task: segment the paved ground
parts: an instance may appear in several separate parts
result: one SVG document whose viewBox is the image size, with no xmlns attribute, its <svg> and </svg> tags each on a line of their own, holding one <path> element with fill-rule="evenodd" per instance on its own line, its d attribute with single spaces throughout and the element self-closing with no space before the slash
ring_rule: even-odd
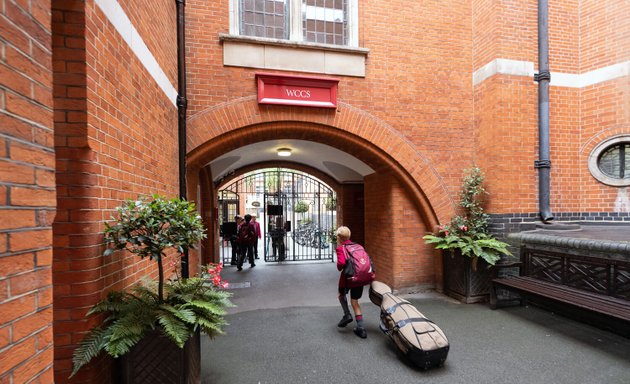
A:
<svg viewBox="0 0 630 384">
<path fill-rule="evenodd" d="M 336 324 L 342 314 L 336 298 L 337 271 L 333 263 L 268 265 L 260 260 L 257 267 L 239 272 L 233 267 L 227 267 L 223 276 L 232 284 L 235 304 L 227 318 L 230 323 L 225 334 L 212 340 L 202 337 L 202 383 L 209 384 L 383 383 L 480 384 L 504 383 L 523 384 L 630 384 L 630 340 L 532 307 L 515 307 L 491 311 L 486 305 L 474 304 L 464 305 L 436 293 L 405 295 L 416 307 L 440 326 L 450 340 L 451 349 L 444 367 L 427 371 L 418 371 L 398 356 L 392 342 L 378 330 L 379 309 L 369 301 L 366 290 L 362 304 L 366 319 L 368 339 L 361 339 L 352 334 L 352 325 L 344 329 L 337 328 Z"/>
</svg>

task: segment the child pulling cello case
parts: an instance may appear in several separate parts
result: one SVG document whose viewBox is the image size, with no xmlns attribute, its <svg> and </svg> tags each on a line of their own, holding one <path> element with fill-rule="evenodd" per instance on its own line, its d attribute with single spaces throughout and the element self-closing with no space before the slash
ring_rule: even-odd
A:
<svg viewBox="0 0 630 384">
<path fill-rule="evenodd" d="M 411 361 L 414 365 L 423 370 L 433 367 L 443 365 L 449 350 L 449 342 L 441 329 L 421 313 L 409 302 L 390 293 L 386 293 L 382 296 L 380 329 L 393 340 L 399 351 Z"/>
</svg>

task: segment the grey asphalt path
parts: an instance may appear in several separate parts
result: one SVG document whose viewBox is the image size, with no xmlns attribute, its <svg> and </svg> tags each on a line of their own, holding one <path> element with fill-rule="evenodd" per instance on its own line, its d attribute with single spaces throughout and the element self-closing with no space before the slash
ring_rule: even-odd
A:
<svg viewBox="0 0 630 384">
<path fill-rule="evenodd" d="M 235 268 L 227 267 L 223 276 L 232 283 L 233 301 L 237 306 L 231 309 L 227 319 L 230 323 L 225 334 L 212 340 L 202 336 L 202 383 L 209 384 L 381 383 L 484 384 L 500 383 L 529 384 L 630 384 L 630 340 L 532 307 L 513 307 L 493 311 L 483 304 L 462 304 L 436 293 L 401 294 L 443 329 L 452 345 L 444 367 L 425 371 L 417 370 L 398 355 L 393 342 L 378 330 L 379 308 L 368 301 L 367 288 L 362 301 L 368 333 L 368 339 L 361 339 L 352 334 L 352 325 L 342 329 L 335 327 L 342 314 L 336 298 L 337 272 L 333 263 L 269 265 L 259 261 L 257 267 L 237 272 Z"/>
</svg>

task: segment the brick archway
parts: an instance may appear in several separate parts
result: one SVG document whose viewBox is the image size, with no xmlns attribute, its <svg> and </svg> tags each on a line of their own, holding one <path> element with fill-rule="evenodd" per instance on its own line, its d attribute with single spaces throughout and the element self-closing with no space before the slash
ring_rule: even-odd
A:
<svg viewBox="0 0 630 384">
<path fill-rule="evenodd" d="M 442 181 L 428 160 L 407 141 L 401 134 L 388 124 L 366 112 L 344 102 L 339 102 L 339 107 L 335 110 L 310 109 L 297 107 L 263 106 L 258 104 L 255 96 L 238 99 L 206 109 L 191 117 L 188 122 L 188 159 L 189 175 L 194 175 L 207 163 L 218 155 L 248 144 L 278 138 L 309 140 L 329 145 L 356 156 L 376 170 L 387 169 L 395 174 L 403 186 L 409 191 L 422 214 L 422 220 L 429 229 L 441 222 L 445 222 L 454 214 L 455 204 Z"/>
<path fill-rule="evenodd" d="M 260 106 L 254 97 L 246 97 L 207 109 L 189 119 L 187 172 L 189 196 L 196 196 L 199 191 L 207 191 L 200 196 L 203 215 L 208 224 L 212 223 L 213 201 L 216 193 L 209 170 L 209 162 L 222 154 L 246 145 L 278 138 L 307 140 L 331 146 L 357 157 L 375 170 L 374 174 L 366 176 L 366 194 L 370 199 L 373 208 L 365 208 L 366 244 L 370 251 L 382 256 L 377 258 L 376 265 L 383 280 L 395 289 L 441 289 L 442 282 L 441 254 L 418 239 L 425 233 L 433 230 L 438 223 L 447 221 L 455 212 L 456 206 L 445 186 L 428 160 L 394 128 L 366 112 L 345 103 L 339 103 L 338 110 L 328 110 L 275 106 Z M 212 252 L 203 251 L 201 257 L 207 262 Z M 208 239 L 208 248 L 218 247 L 218 243 L 212 244 L 213 239 Z"/>
</svg>

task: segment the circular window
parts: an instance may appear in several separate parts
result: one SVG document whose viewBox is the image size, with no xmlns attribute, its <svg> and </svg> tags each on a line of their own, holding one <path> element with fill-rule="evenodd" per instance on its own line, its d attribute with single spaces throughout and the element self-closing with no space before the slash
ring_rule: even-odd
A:
<svg viewBox="0 0 630 384">
<path fill-rule="evenodd" d="M 630 136 L 624 135 L 614 137 L 599 144 L 591 153 L 589 157 L 589 169 L 591 173 L 596 179 L 605 184 L 615 186 L 630 186 Z"/>
</svg>

